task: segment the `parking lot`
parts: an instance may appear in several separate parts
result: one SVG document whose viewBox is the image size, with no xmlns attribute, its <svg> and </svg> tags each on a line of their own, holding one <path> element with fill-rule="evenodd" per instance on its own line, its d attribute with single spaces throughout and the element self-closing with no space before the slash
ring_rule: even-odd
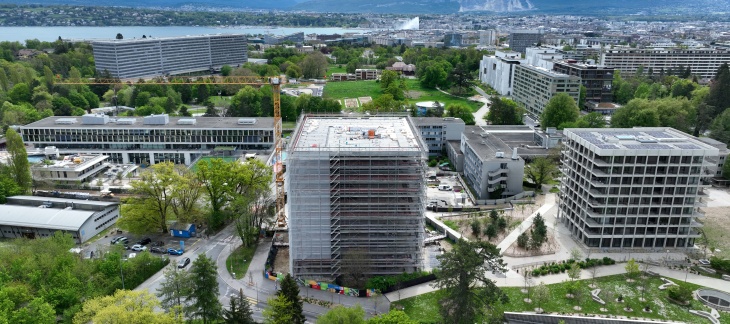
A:
<svg viewBox="0 0 730 324">
<path fill-rule="evenodd" d="M 98 257 L 104 253 L 111 250 L 116 245 L 126 246 L 130 249 L 124 249 L 123 258 L 129 258 L 130 254 L 136 254 L 143 251 L 135 251 L 131 249 L 143 239 L 148 238 L 150 242 L 144 245 L 147 251 L 151 252 L 152 248 L 160 249 L 161 253 L 152 253 L 152 255 L 167 256 L 173 259 L 177 256 L 167 253 L 168 249 L 181 250 L 186 251 L 194 245 L 200 238 L 194 237 L 190 238 L 172 237 L 169 233 L 163 234 L 164 233 L 141 235 L 133 234 L 126 231 L 120 231 L 116 229 L 110 229 L 104 236 L 94 242 L 84 244 L 82 255 L 84 255 L 90 251 L 94 251 L 94 257 Z M 119 243 L 112 245 L 112 240 L 119 237 L 127 237 L 127 244 Z"/>
</svg>

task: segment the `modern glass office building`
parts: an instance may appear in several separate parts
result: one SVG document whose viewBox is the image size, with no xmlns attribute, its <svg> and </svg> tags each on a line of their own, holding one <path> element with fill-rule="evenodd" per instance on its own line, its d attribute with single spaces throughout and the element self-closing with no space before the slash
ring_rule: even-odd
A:
<svg viewBox="0 0 730 324">
<path fill-rule="evenodd" d="M 32 144 L 37 148 L 55 146 L 62 154 L 66 153 L 101 154 L 109 156 L 109 162 L 118 163 L 153 164 L 164 161 L 171 161 L 175 163 L 189 165 L 198 157 L 208 155 L 217 150 L 260 151 L 271 150 L 274 144 L 273 125 L 273 118 L 199 117 L 169 117 L 165 115 L 156 115 L 144 117 L 121 117 L 115 118 L 104 115 L 86 115 L 80 118 L 74 117 L 50 117 L 21 127 L 20 131 L 26 144 Z"/>
</svg>

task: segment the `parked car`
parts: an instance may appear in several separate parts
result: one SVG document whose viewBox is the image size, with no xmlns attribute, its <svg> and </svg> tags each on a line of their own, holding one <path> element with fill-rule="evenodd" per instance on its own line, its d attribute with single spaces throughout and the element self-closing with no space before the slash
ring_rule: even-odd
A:
<svg viewBox="0 0 730 324">
<path fill-rule="evenodd" d="M 183 250 L 177 250 L 173 248 L 168 248 L 167 252 L 171 255 L 181 255 L 183 254 Z"/>
<path fill-rule="evenodd" d="M 147 247 L 143 245 L 139 244 L 136 244 L 132 246 L 131 250 L 136 251 L 146 251 L 147 249 Z"/>
<path fill-rule="evenodd" d="M 137 254 L 135 253 L 131 253 L 126 257 L 129 259 L 135 258 Z"/>
<path fill-rule="evenodd" d="M 178 263 L 178 268 L 185 268 L 190 262 L 190 258 L 186 257 L 181 259 L 180 259 Z"/>
<path fill-rule="evenodd" d="M 142 245 L 143 245 L 143 246 L 148 244 L 151 243 L 151 239 L 149 237 L 145 237 L 147 238 L 144 238 L 137 242 L 137 244 Z"/>
<path fill-rule="evenodd" d="M 128 243 L 128 238 L 123 236 L 121 236 L 112 240 L 112 244 L 124 244 Z"/>
<path fill-rule="evenodd" d="M 157 247 L 152 247 L 150 250 L 151 253 L 164 254 L 168 253 L 167 252 L 165 249 Z"/>
<path fill-rule="evenodd" d="M 166 244 L 162 241 L 157 241 L 152 243 L 152 246 L 157 247 L 161 247 L 165 245 Z"/>
<path fill-rule="evenodd" d="M 118 236 L 114 238 L 110 241 L 110 244 L 115 244 L 121 239 L 125 237 L 122 236 Z"/>
<path fill-rule="evenodd" d="M 439 185 L 438 188 L 438 190 L 443 191 L 451 191 L 452 189 L 453 188 L 449 185 Z"/>
</svg>

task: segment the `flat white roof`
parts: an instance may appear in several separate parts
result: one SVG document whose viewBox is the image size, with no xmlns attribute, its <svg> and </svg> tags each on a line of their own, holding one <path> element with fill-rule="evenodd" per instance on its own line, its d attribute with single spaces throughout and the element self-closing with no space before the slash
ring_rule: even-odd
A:
<svg viewBox="0 0 730 324">
<path fill-rule="evenodd" d="M 303 125 L 300 125 L 289 150 L 297 151 L 318 150 L 355 150 L 359 151 L 366 150 L 379 151 L 396 150 L 421 150 L 420 143 L 413 131 L 406 117 L 362 117 L 358 118 L 336 117 L 311 117 L 303 119 Z"/>
</svg>

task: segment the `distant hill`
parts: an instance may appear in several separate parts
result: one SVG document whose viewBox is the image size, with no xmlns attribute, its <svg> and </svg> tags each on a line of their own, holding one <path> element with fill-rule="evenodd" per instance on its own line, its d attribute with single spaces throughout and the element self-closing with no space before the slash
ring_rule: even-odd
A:
<svg viewBox="0 0 730 324">
<path fill-rule="evenodd" d="M 470 12 L 519 12 L 524 11 L 539 14 L 574 14 L 597 15 L 624 15 L 641 13 L 674 15 L 679 14 L 707 14 L 716 11 L 730 10 L 730 0 L 614 0 L 610 1 L 600 0 L 159 0 L 153 1 L 141 0 L 0 0 L 0 4 L 4 3 L 53 5 L 57 4 L 95 6 L 117 6 L 163 8 L 205 9 L 218 10 L 270 9 L 287 10 L 300 10 L 320 12 L 361 13 L 395 13 L 414 14 Z"/>
</svg>

